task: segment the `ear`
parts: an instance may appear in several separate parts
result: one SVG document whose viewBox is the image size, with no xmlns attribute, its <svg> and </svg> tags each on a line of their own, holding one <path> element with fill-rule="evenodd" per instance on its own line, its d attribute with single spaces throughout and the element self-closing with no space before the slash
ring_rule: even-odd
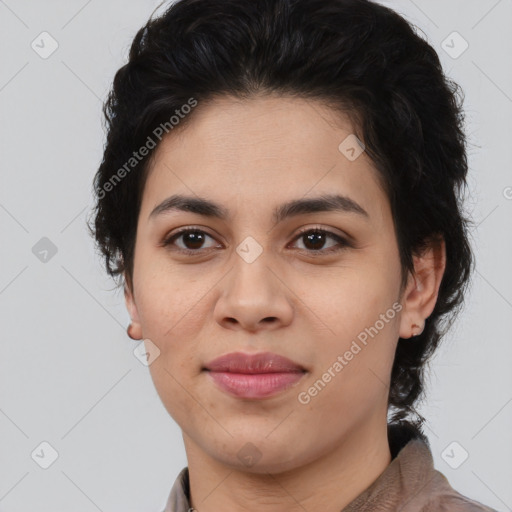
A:
<svg viewBox="0 0 512 512">
<path fill-rule="evenodd" d="M 426 249 L 419 254 L 413 256 L 414 266 L 414 273 L 409 273 L 406 287 L 402 297 L 403 312 L 401 316 L 399 336 L 404 339 L 420 333 L 416 328 L 411 328 L 415 324 L 420 326 L 420 332 L 423 330 L 424 323 L 434 309 L 437 300 L 439 289 L 446 265 L 446 246 L 443 238 L 436 238 L 431 241 Z"/>
<path fill-rule="evenodd" d="M 134 295 L 133 288 L 129 280 L 127 280 L 125 275 L 124 284 L 124 293 L 126 306 L 130 316 L 131 320 L 131 330 L 130 334 L 136 339 L 142 339 L 142 329 L 139 315 Z"/>
</svg>

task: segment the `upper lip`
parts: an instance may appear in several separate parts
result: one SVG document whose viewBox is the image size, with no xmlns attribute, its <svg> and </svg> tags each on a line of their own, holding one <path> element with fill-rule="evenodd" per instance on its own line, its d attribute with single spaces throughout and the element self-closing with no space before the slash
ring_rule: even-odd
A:
<svg viewBox="0 0 512 512">
<path fill-rule="evenodd" d="M 250 354 L 239 352 L 233 352 L 221 356 L 209 362 L 204 368 L 210 371 L 252 374 L 267 373 L 298 372 L 305 372 L 304 368 L 298 364 L 283 356 L 269 352 Z"/>
</svg>

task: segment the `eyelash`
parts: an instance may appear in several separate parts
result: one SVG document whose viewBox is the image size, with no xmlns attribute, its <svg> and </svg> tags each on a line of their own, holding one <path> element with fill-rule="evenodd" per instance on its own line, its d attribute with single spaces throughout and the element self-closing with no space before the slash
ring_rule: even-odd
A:
<svg viewBox="0 0 512 512">
<path fill-rule="evenodd" d="M 353 248 L 353 244 L 344 238 L 330 231 L 320 228 L 315 227 L 313 228 L 302 228 L 292 242 L 295 242 L 306 234 L 323 234 L 336 240 L 340 246 L 326 249 L 315 250 L 299 249 L 300 252 L 305 253 L 311 256 L 315 257 L 339 252 L 348 248 Z M 211 235 L 199 228 L 188 227 L 177 232 L 163 240 L 160 246 L 167 247 L 172 245 L 176 239 L 185 234 L 190 233 L 201 233 L 213 238 Z M 172 249 L 186 255 L 198 255 L 203 249 L 192 250 L 190 249 L 176 248 L 178 249 Z"/>
</svg>

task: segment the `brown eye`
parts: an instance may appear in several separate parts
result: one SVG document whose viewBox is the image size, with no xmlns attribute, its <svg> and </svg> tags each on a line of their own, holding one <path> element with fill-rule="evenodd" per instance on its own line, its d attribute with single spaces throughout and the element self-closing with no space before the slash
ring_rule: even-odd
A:
<svg viewBox="0 0 512 512">
<path fill-rule="evenodd" d="M 322 249 L 326 242 L 326 238 L 328 238 L 326 234 L 321 232 L 311 232 L 306 234 L 302 235 L 302 240 L 306 248 L 314 250 Z"/>
<path fill-rule="evenodd" d="M 197 231 L 192 231 L 190 232 L 186 232 L 181 235 L 183 243 L 187 249 L 200 249 L 204 243 L 205 239 L 205 234 L 201 232 Z"/>
<path fill-rule="evenodd" d="M 171 247 L 175 245 L 178 251 L 182 251 L 186 253 L 190 253 L 199 252 L 204 249 L 215 247 L 215 244 L 208 246 L 204 246 L 208 239 L 215 240 L 210 235 L 201 230 L 193 228 L 186 228 L 172 235 L 161 244 L 166 247 Z"/>
<path fill-rule="evenodd" d="M 301 242 L 302 242 L 303 247 L 298 247 L 299 250 L 313 253 L 329 253 L 338 251 L 350 246 L 350 244 L 343 238 L 336 234 L 326 230 L 317 228 L 315 229 L 307 229 L 302 231 L 295 240 Z"/>
</svg>

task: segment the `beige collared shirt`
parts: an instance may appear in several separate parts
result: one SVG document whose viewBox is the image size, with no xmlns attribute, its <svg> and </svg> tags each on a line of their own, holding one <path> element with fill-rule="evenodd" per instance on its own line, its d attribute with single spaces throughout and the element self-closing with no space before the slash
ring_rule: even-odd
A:
<svg viewBox="0 0 512 512">
<path fill-rule="evenodd" d="M 453 489 L 444 475 L 433 468 L 433 460 L 428 441 L 422 434 L 411 434 L 410 428 L 405 430 L 400 427 L 390 426 L 390 447 L 393 459 L 381 475 L 364 491 L 340 512 L 496 512 L 496 511 L 464 496 Z M 171 490 L 164 512 L 193 512 L 189 500 L 189 482 L 188 467 L 185 467 L 178 476 Z"/>
</svg>

